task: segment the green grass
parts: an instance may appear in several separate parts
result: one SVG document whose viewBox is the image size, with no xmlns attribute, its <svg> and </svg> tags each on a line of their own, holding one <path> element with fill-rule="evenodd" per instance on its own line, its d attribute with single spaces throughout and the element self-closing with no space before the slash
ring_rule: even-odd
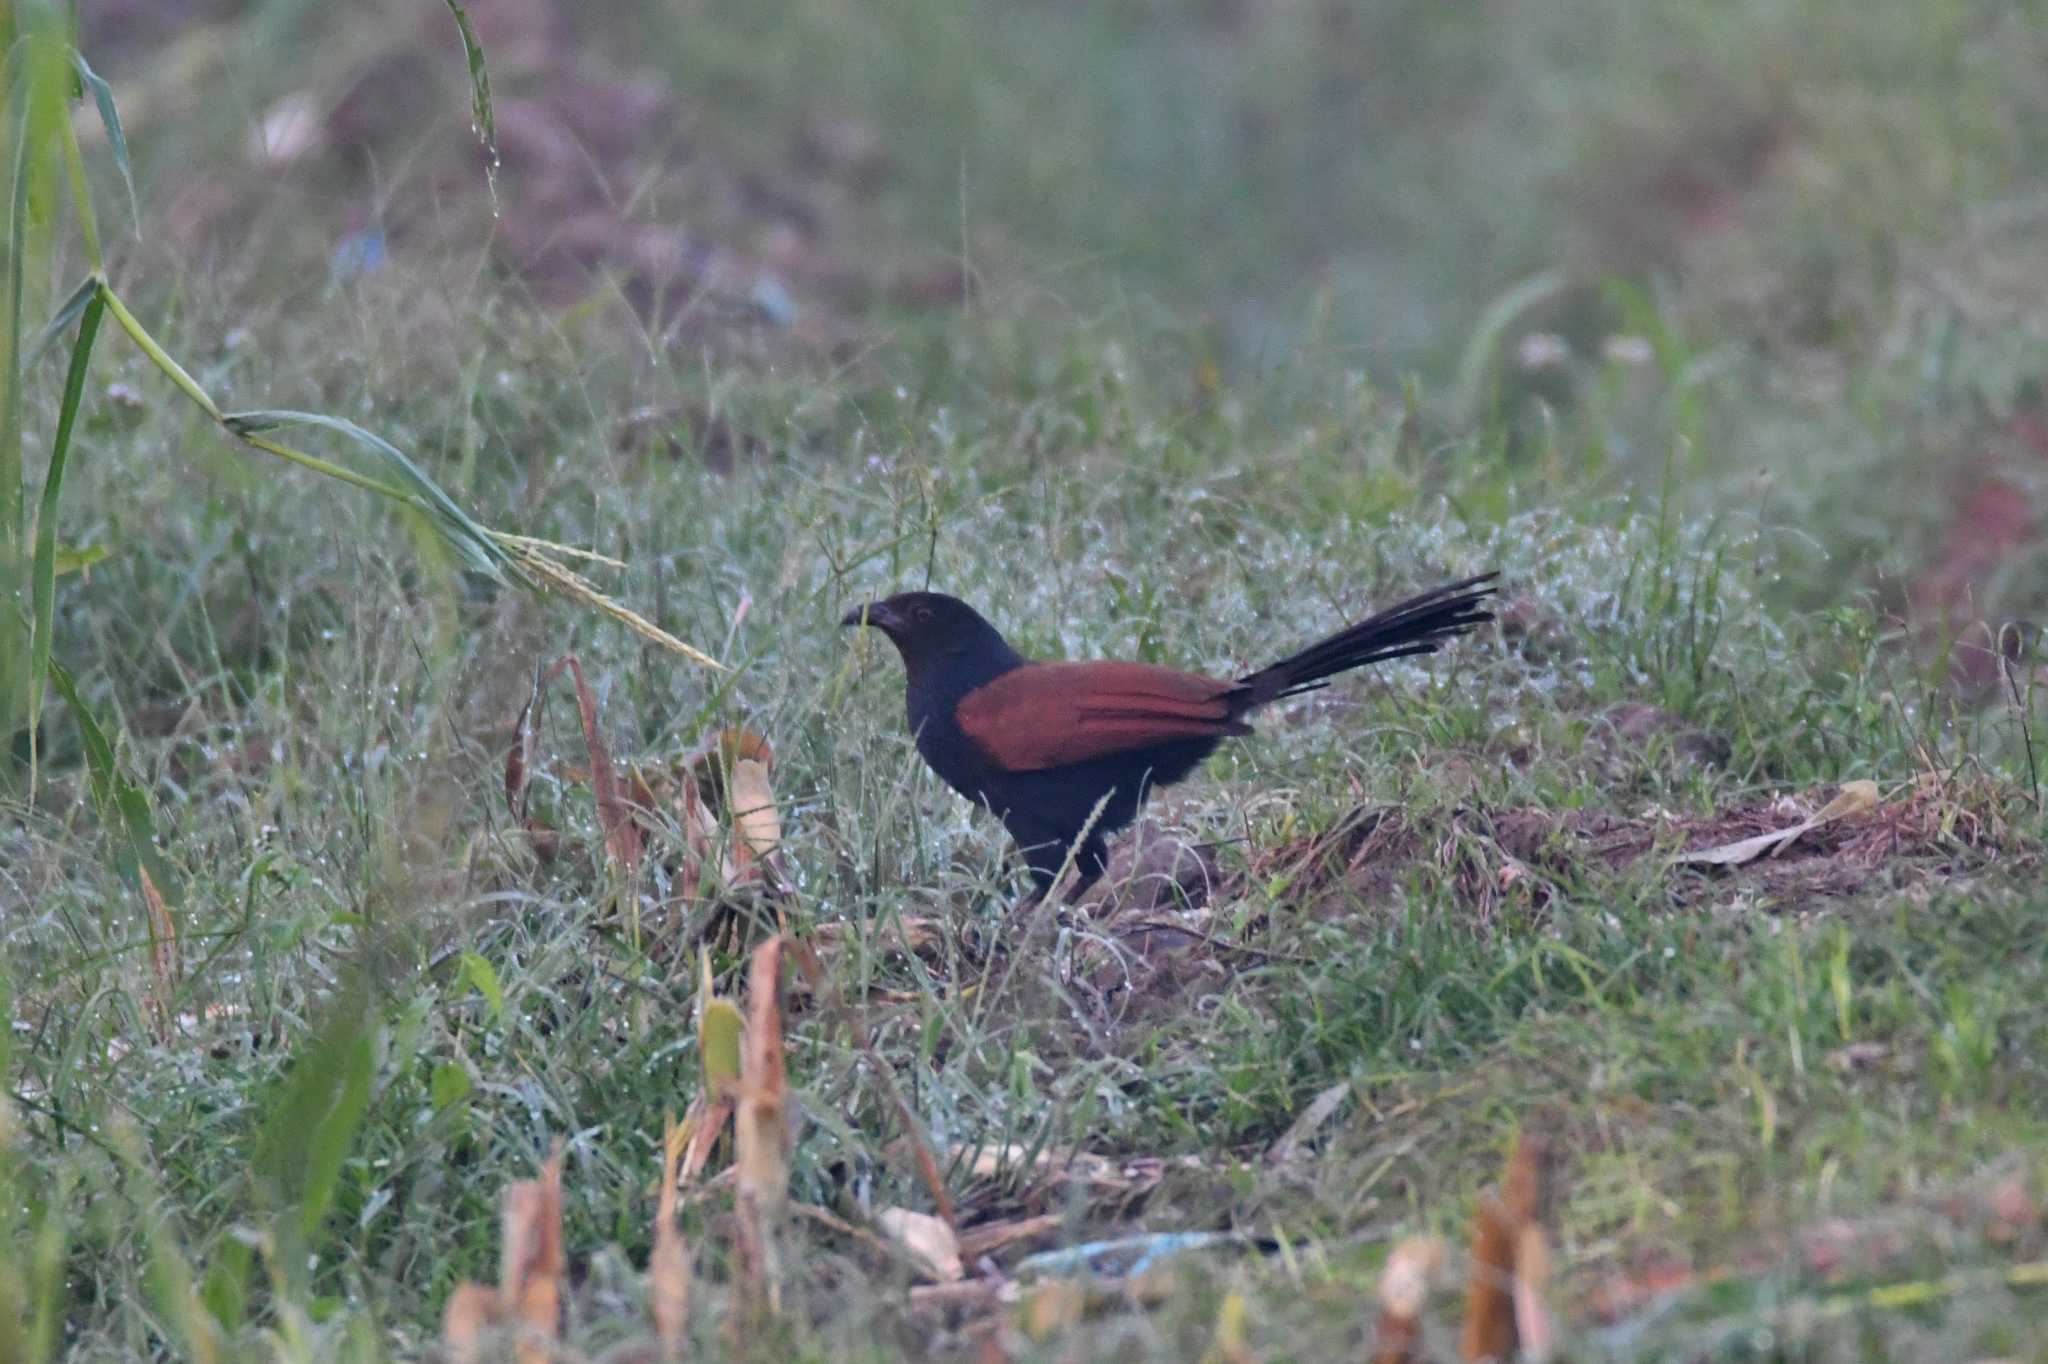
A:
<svg viewBox="0 0 2048 1364">
<path fill-rule="evenodd" d="M 1737 6 L 1659 30 L 1681 7 L 1586 3 L 1488 22 L 1382 5 L 1348 29 L 1314 5 L 1258 24 L 1140 4 L 982 12 L 893 0 L 852 35 L 834 8 L 694 6 L 682 25 L 615 3 L 585 19 L 591 52 L 631 50 L 698 93 L 697 137 L 743 160 L 786 156 L 790 89 L 883 127 L 904 170 L 843 232 L 974 254 L 990 283 L 969 311 L 888 322 L 854 363 L 663 347 L 604 307 L 547 314 L 479 266 L 479 243 L 434 246 L 339 288 L 303 271 L 333 246 L 302 185 L 254 206 L 244 255 L 178 262 L 153 240 L 114 255 L 121 295 L 225 405 L 331 411 L 388 436 L 482 523 L 624 557 L 604 587 L 732 666 L 712 676 L 586 613 L 453 573 L 377 501 L 237 454 L 122 337 L 102 334 L 64 488 L 62 541 L 118 550 L 56 588 L 53 645 L 152 805 L 160 851 L 181 882 L 179 1027 L 157 1037 L 148 926 L 93 801 L 83 735 L 63 703 L 45 707 L 39 794 L 0 802 L 0 971 L 9 999 L 0 1324 L 21 1357 L 357 1358 L 419 1357 L 456 1282 L 496 1277 L 499 1196 L 565 1141 L 571 1342 L 590 1356 L 638 1332 L 661 1126 L 696 1090 L 694 918 L 651 881 L 636 919 L 601 872 L 588 789 L 544 771 L 535 797 L 567 825 L 573 855 L 539 867 L 504 809 L 502 761 L 537 664 L 579 653 L 616 752 L 667 758 L 738 722 L 773 740 L 796 930 L 852 925 L 833 980 L 907 1001 L 864 1006 L 875 1046 L 933 1138 L 1168 1162 L 1149 1198 L 1038 1194 L 1068 1243 L 1140 1230 L 1236 1230 L 1255 1244 L 1183 1258 L 1166 1300 L 1010 1344 L 1016 1358 L 1201 1358 L 1227 1294 L 1243 1294 L 1255 1358 L 1360 1356 L 1380 1262 L 1403 1235 L 1462 1231 L 1517 1129 L 1558 1140 L 1557 1300 L 1574 1358 L 2040 1357 L 2047 1294 L 2000 1278 L 2040 1254 L 2040 1227 L 2001 1241 L 1977 1210 L 1986 1184 L 2048 1179 L 2048 978 L 2025 713 L 1963 692 L 1886 617 L 1947 532 L 1943 456 L 2025 480 L 2003 433 L 2037 399 L 2045 305 L 2020 283 L 2041 254 L 2032 28 L 1960 7 Z M 1026 652 L 1243 669 L 1434 579 L 1499 566 L 1528 614 L 1423 664 L 1399 663 L 1275 714 L 1154 812 L 1217 851 L 1226 878 L 1208 930 L 1237 944 L 1173 991 L 1100 1010 L 1086 934 L 1048 932 L 993 966 L 976 950 L 1019 889 L 999 829 L 936 784 L 907 741 L 894 656 L 835 624 L 847 604 L 926 581 L 979 603 Z M 1859 778 L 1941 782 L 1930 808 L 1999 827 L 1903 847 L 1838 893 L 1780 897 L 1559 841 L 1521 887 L 1502 887 L 1499 812 L 1695 821 Z M 728 1196 L 688 1202 L 706 1357 L 952 1357 L 973 1322 L 912 1315 L 904 1275 L 809 1221 L 793 1225 L 789 1320 L 736 1343 L 719 1328 L 730 1280 Z M 826 1010 L 792 1019 L 789 1066 L 802 1104 L 792 1195 L 843 1214 L 929 1205 L 884 1092 Z M 1783 100 L 1793 149 L 1726 231 L 1633 258 L 1603 214 L 1728 107 L 1776 118 Z M 1375 883 L 1276 879 L 1281 854 L 1363 806 L 1399 806 L 1422 833 Z M 730 473 L 618 439 L 626 414 L 705 402 L 755 439 Z M 1608 1326 L 1583 1309 L 1593 1287 L 1657 1257 L 1701 1273 L 1670 1301 Z M 1726 745 L 1724 762 L 1606 737 L 1603 716 L 1642 701 Z M 218 146 L 218 105 L 135 145 L 146 220 L 176 155 Z M 1348 1081 L 1351 1096 L 1285 1169 L 1263 1155 L 1317 1094 Z M 62 359 L 32 369 L 24 428 L 35 475 L 55 424 Z M 2025 545 L 1999 566 L 1992 608 L 2024 616 L 2042 579 Z M 278 57 L 242 68 L 248 105 L 326 79 Z M 1884 1254 L 1830 1271 L 1806 1247 L 1832 1221 Z M 1486 307 L 1551 265 L 1566 286 L 1489 330 Z M 1572 344 L 1561 378 L 1511 360 L 1532 327 Z M 911 915 L 943 925 L 936 952 L 889 953 L 882 930 Z M 567 693 L 549 700 L 544 750 L 583 761 Z M 1025 1202 L 953 1171 L 974 1217 Z M 1609 331 L 1647 337 L 1652 359 L 1599 358 Z M 1456 1352 L 1450 1294 L 1429 1315 L 1440 1357 Z"/>
</svg>

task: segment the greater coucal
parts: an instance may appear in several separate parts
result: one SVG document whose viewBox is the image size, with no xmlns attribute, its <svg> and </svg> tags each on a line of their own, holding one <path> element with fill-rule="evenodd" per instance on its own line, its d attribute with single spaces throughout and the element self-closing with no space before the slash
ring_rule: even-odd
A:
<svg viewBox="0 0 2048 1364">
<path fill-rule="evenodd" d="M 1333 675 L 1387 659 L 1434 652 L 1445 642 L 1493 618 L 1483 608 L 1497 573 L 1488 573 L 1442 586 L 1387 609 L 1254 673 L 1230 682 L 1135 661 L 1030 662 L 975 610 L 956 598 L 932 592 L 907 592 L 851 610 L 841 624 L 874 626 L 894 643 L 905 665 L 907 715 L 919 752 L 947 785 L 997 814 L 1020 848 L 1042 899 L 1051 889 L 1071 847 L 1079 872 L 1075 895 L 1103 874 L 1107 837 L 1132 821 L 1151 788 L 1181 781 L 1227 737 L 1253 733 L 1244 717 L 1277 699 L 1326 686 Z"/>
</svg>

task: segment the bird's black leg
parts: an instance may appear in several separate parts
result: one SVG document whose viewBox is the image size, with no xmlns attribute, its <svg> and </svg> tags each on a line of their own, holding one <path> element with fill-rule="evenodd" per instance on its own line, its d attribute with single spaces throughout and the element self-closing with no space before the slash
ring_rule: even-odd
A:
<svg viewBox="0 0 2048 1364">
<path fill-rule="evenodd" d="M 1100 834 L 1094 834 L 1074 852 L 1075 876 L 1062 899 L 1068 903 L 1079 902 L 1088 891 L 1106 873 L 1108 861 L 1106 841 Z"/>
<path fill-rule="evenodd" d="M 1070 835 L 1024 846 L 1023 853 L 1034 884 L 1034 891 L 1018 908 L 1017 913 L 1026 913 L 1052 898 L 1062 872 L 1067 870 L 1070 850 L 1072 855 L 1072 873 L 1058 899 L 1061 904 L 1077 902 L 1105 872 L 1107 864 L 1106 842 L 1100 835 L 1092 834 L 1076 848 Z"/>
</svg>

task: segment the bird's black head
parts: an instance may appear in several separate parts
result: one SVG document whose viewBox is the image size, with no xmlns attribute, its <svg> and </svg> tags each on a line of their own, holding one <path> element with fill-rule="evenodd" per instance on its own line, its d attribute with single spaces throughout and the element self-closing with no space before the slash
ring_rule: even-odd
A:
<svg viewBox="0 0 2048 1364">
<path fill-rule="evenodd" d="M 994 666 L 999 672 L 1022 661 L 993 626 L 965 602 L 942 593 L 907 592 L 852 609 L 842 619 L 842 626 L 868 625 L 880 630 L 894 643 L 910 672 L 943 665 L 949 670 L 963 662 Z"/>
</svg>

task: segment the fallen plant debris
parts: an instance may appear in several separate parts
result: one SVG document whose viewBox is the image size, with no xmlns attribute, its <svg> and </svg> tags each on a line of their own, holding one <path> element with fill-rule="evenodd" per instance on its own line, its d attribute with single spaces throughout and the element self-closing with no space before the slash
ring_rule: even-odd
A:
<svg viewBox="0 0 2048 1364">
<path fill-rule="evenodd" d="M 1885 870 L 1924 876 L 1953 876 L 2013 858 L 2037 859 L 2041 850 L 2014 819 L 2026 795 L 2005 783 L 1925 772 L 1885 798 L 1875 782 L 1858 781 L 1826 794 L 1760 799 L 1701 815 L 1653 810 L 1633 819 L 1600 812 L 1462 807 L 1419 813 L 1395 807 L 1360 807 L 1328 829 L 1258 852 L 1232 889 L 1261 888 L 1272 898 L 1315 913 L 1336 914 L 1383 902 L 1412 874 L 1449 877 L 1465 900 L 1485 915 L 1513 899 L 1540 905 L 1583 877 L 1625 874 L 1644 867 L 1661 871 L 1675 907 L 1751 894 L 1767 905 L 1793 904 L 1814 896 L 1848 896 Z"/>
<path fill-rule="evenodd" d="M 679 1163 L 679 1180 L 687 1185 L 704 1169 L 720 1136 L 733 1117 L 742 1078 L 744 1021 L 737 1004 L 714 993 L 709 954 L 700 947 L 697 1025 L 701 1084 L 681 1124 L 666 1133 L 668 1160 Z"/>
<path fill-rule="evenodd" d="M 495 1289 L 469 1281 L 456 1286 L 443 1311 L 443 1341 L 450 1358 L 462 1364 L 487 1358 L 483 1348 L 494 1331 L 511 1335 L 519 1364 L 540 1364 L 554 1357 L 553 1344 L 558 1338 L 567 1261 L 562 1238 L 561 1144 L 558 1140 L 538 1179 L 512 1183 L 505 1191 L 501 1217 L 501 1276 Z"/>
<path fill-rule="evenodd" d="M 927 1279 L 940 1283 L 955 1282 L 964 1277 L 962 1246 L 951 1227 L 942 1219 L 899 1207 L 888 1207 L 877 1212 L 876 1222 L 890 1240 L 903 1249 Z"/>
<path fill-rule="evenodd" d="M 1543 1302 L 1549 1279 L 1549 1252 L 1544 1228 L 1550 1196 L 1550 1150 L 1547 1141 L 1524 1131 L 1516 1140 L 1500 1191 L 1481 1194 L 1473 1221 L 1461 1355 L 1468 1361 L 1548 1358 L 1554 1346 L 1555 1331 Z"/>
<path fill-rule="evenodd" d="M 680 902 L 694 902 L 714 890 L 758 889 L 779 894 L 787 883 L 781 863 L 782 823 L 772 784 L 773 748 L 761 735 L 741 727 L 717 731 L 702 746 L 664 762 L 618 762 L 603 737 L 596 701 L 575 654 L 566 655 L 537 674 L 535 687 L 518 718 L 503 770 L 507 808 L 543 864 L 559 857 L 563 835 L 530 808 L 537 759 L 540 700 L 545 687 L 566 670 L 573 681 L 588 761 L 587 768 L 557 767 L 555 776 L 566 782 L 588 782 L 609 864 L 624 885 L 632 886 L 651 847 L 659 853 L 658 863 Z"/>
<path fill-rule="evenodd" d="M 1448 1259 L 1448 1247 L 1440 1236 L 1417 1236 L 1402 1241 L 1389 1256 L 1381 1274 L 1378 1289 L 1380 1313 L 1375 1335 L 1374 1364 L 1409 1364 L 1421 1358 L 1422 1314 L 1434 1279 L 1443 1271 Z"/>
<path fill-rule="evenodd" d="M 788 1199 L 789 1165 L 794 1136 L 786 1072 L 781 1001 L 785 938 L 777 937 L 757 946 L 750 961 L 747 1025 L 734 1116 L 740 1261 L 745 1303 L 750 1314 L 764 1309 L 772 1316 L 782 1311 L 780 1234 Z"/>
<path fill-rule="evenodd" d="M 678 1127 L 671 1115 L 665 1123 L 660 1180 L 654 1226 L 654 1240 L 647 1271 L 647 1290 L 649 1310 L 663 1354 L 670 1359 L 680 1358 L 687 1329 L 693 1273 L 689 1249 L 676 1220 L 678 1177 Z"/>
<path fill-rule="evenodd" d="M 1815 813 L 1786 829 L 1753 836 L 1707 849 L 1682 852 L 1672 858 L 1672 865 L 1740 866 L 1764 856 L 1777 857 L 1801 837 L 1837 820 L 1859 816 L 1877 808 L 1881 799 L 1877 783 L 1868 779 L 1845 783 L 1836 796 Z"/>
</svg>

